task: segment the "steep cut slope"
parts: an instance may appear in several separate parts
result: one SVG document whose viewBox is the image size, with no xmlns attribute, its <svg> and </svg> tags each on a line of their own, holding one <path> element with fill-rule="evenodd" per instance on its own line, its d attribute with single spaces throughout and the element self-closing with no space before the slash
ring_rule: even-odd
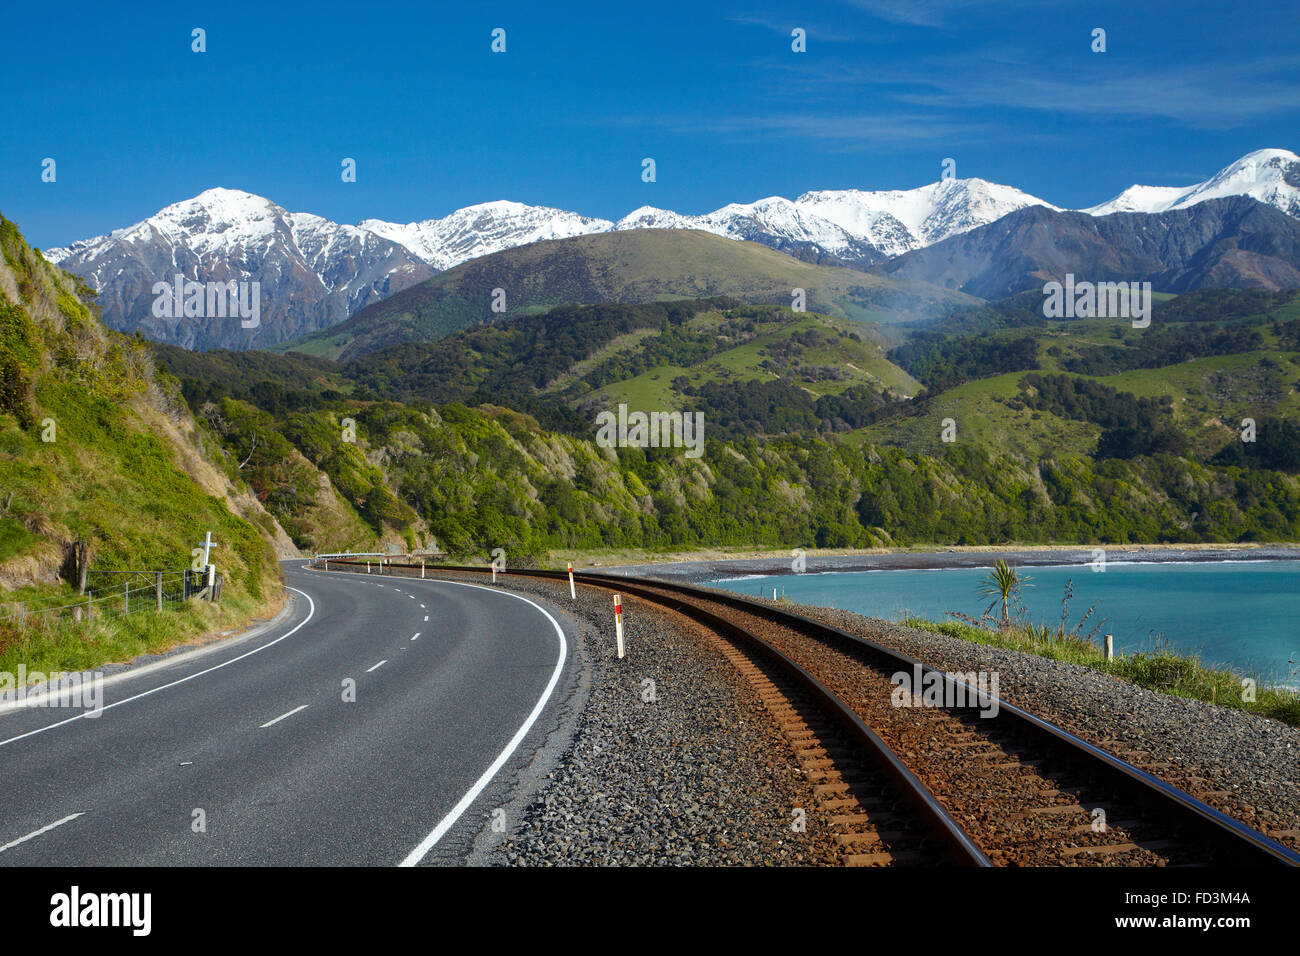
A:
<svg viewBox="0 0 1300 956">
<path fill-rule="evenodd" d="M 153 568 L 178 570 L 190 565 L 192 549 L 208 530 L 219 544 L 214 562 L 225 576 L 230 597 L 250 609 L 279 598 L 277 556 L 297 553 L 284 531 L 236 477 L 238 471 L 188 413 L 173 380 L 157 372 L 146 344 L 107 330 L 84 301 L 89 290 L 32 251 L 12 223 L 0 217 L 0 482 L 0 589 L 20 588 L 23 599 L 72 593 L 59 577 L 75 540 L 88 541 L 93 569 Z"/>
</svg>

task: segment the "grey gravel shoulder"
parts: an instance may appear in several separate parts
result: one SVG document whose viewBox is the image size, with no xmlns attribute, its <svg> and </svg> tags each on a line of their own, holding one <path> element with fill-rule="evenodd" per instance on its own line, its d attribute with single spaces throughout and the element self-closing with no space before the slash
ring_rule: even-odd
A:
<svg viewBox="0 0 1300 956">
<path fill-rule="evenodd" d="M 805 832 L 793 832 L 794 809 L 815 806 L 813 794 L 791 750 L 752 689 L 730 663 L 683 619 L 632 599 L 625 601 L 627 657 L 620 661 L 614 649 L 611 596 L 583 589 L 573 602 L 562 584 L 506 577 L 500 585 L 537 596 L 566 609 L 581 623 L 573 640 L 580 645 L 588 687 L 566 740 L 561 733 L 547 747 L 564 746 L 557 762 L 545 755 L 534 762 L 547 768 L 537 776 L 521 773 L 505 815 L 506 833 L 495 835 L 487 825 L 476 841 L 470 862 L 497 865 L 821 865 L 839 862 L 829 829 L 810 814 Z"/>
</svg>

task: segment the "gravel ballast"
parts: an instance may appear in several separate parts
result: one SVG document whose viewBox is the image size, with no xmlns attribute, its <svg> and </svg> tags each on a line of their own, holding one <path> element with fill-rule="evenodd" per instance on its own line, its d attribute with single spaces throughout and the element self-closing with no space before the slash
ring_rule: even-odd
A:
<svg viewBox="0 0 1300 956">
<path fill-rule="evenodd" d="M 530 782 L 516 807 L 508 809 L 503 833 L 484 826 L 469 862 L 493 865 L 833 865 L 840 861 L 829 831 L 818 815 L 807 811 L 804 831 L 793 829 L 794 809 L 815 807 L 813 794 L 791 749 L 754 691 L 691 620 L 633 599 L 624 598 L 627 657 L 617 660 L 611 595 L 579 587 L 577 602 L 569 598 L 567 585 L 503 576 L 499 586 L 536 597 L 579 623 L 579 633 L 570 635 L 582 668 L 585 699 L 558 758 L 542 776 Z"/>
<path fill-rule="evenodd" d="M 1167 764 L 1151 771 L 1175 786 L 1187 790 L 1214 807 L 1278 838 L 1290 847 L 1300 847 L 1300 838 L 1288 834 L 1300 830 L 1300 729 L 1258 715 L 1152 691 L 1090 668 L 922 631 L 845 611 L 814 606 L 762 601 L 769 605 L 794 611 L 897 650 L 940 670 L 997 672 L 1000 698 L 1053 722 L 1084 739 L 1138 764 Z"/>
</svg>

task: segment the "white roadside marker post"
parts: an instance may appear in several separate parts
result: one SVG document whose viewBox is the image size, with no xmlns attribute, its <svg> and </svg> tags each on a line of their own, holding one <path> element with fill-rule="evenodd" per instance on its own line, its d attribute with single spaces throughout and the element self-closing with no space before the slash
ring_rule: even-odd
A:
<svg viewBox="0 0 1300 956">
<path fill-rule="evenodd" d="M 1113 635 L 1107 634 L 1104 639 L 1105 648 L 1104 646 L 1105 659 L 1109 662 L 1113 660 Z"/>
<path fill-rule="evenodd" d="M 571 599 L 576 600 L 576 595 L 572 562 L 570 560 L 567 564 L 569 585 L 570 587 Z"/>
<path fill-rule="evenodd" d="M 620 660 L 625 656 L 623 626 L 621 597 L 615 594 L 614 599 L 616 626 L 617 653 Z"/>
<path fill-rule="evenodd" d="M 421 579 L 425 579 L 425 559 L 422 559 L 420 569 L 421 567 L 421 576 L 420 574 Z"/>
<path fill-rule="evenodd" d="M 492 578 L 492 582 L 495 586 L 496 582 L 497 568 L 494 562 L 491 567 Z"/>
<path fill-rule="evenodd" d="M 370 564 L 369 560 L 367 560 L 366 565 L 366 573 L 369 574 L 370 572 Z"/>
</svg>

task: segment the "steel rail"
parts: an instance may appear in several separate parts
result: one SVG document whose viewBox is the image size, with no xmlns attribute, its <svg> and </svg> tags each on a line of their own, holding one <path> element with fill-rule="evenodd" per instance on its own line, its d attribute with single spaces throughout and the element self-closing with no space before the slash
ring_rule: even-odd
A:
<svg viewBox="0 0 1300 956">
<path fill-rule="evenodd" d="M 1300 867 L 1300 854 L 1183 790 L 1027 710 L 998 699 L 998 716 L 1048 742 L 1079 761 L 1122 779 L 1144 803 L 1174 810 L 1184 819 L 1195 824 L 1232 852 L 1248 851 L 1253 862 Z M 991 866 L 984 854 L 925 786 L 861 718 L 812 674 L 751 631 L 684 600 L 680 609 L 713 629 L 725 629 L 794 677 L 831 711 L 838 722 L 872 753 L 956 857 L 970 865 Z M 792 628 L 831 646 L 865 652 L 917 673 L 934 675 L 947 686 L 962 689 L 966 701 L 979 701 L 984 694 L 964 681 L 901 652 L 791 610 L 775 608 L 739 594 L 673 582 L 601 572 L 574 571 L 574 581 L 624 592 L 665 604 L 663 593 L 721 604 Z M 567 581 L 568 571 L 520 568 L 507 574 Z M 427 570 L 485 574 L 491 569 L 468 566 L 434 565 Z"/>
</svg>

